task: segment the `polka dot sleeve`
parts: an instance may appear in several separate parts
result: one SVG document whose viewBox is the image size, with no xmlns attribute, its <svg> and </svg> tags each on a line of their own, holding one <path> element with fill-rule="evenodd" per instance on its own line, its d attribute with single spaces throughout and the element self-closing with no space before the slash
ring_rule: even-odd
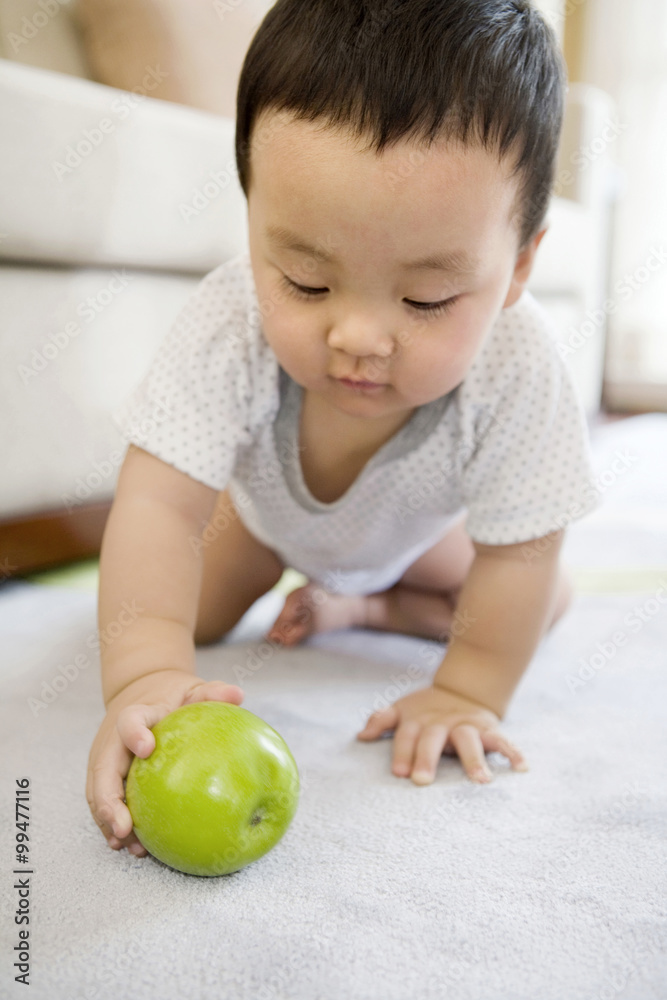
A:
<svg viewBox="0 0 667 1000">
<path fill-rule="evenodd" d="M 594 485 L 586 419 L 569 372 L 558 354 L 549 319 L 535 300 L 525 294 L 521 305 L 505 311 L 484 351 L 482 363 L 474 365 L 462 388 L 470 418 L 465 434 L 469 447 L 462 452 L 460 470 L 464 504 L 468 507 L 467 531 L 476 542 L 493 545 L 510 544 L 541 537 L 569 524 L 598 506 L 599 497 Z"/>
<path fill-rule="evenodd" d="M 201 281 L 180 311 L 139 386 L 111 416 L 125 438 L 195 479 L 217 490 L 226 489 L 234 465 L 238 447 L 250 440 L 249 413 L 248 331 L 249 327 L 247 288 L 243 272 L 232 261 L 218 267 Z"/>
</svg>

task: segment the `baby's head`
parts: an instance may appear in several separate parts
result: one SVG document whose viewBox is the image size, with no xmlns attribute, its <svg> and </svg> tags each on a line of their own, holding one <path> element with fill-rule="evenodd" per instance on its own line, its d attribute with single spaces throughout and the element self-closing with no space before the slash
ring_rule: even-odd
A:
<svg viewBox="0 0 667 1000">
<path fill-rule="evenodd" d="M 553 31 L 527 0 L 277 0 L 256 32 L 244 61 L 237 94 L 236 157 L 240 183 L 248 200 L 251 261 L 266 335 L 281 364 L 297 382 L 347 412 L 365 417 L 402 412 L 443 395 L 461 382 L 500 311 L 516 303 L 528 280 L 549 204 L 563 113 L 565 70 Z M 384 388 L 368 394 L 343 386 L 340 376 L 383 383 Z"/>
</svg>

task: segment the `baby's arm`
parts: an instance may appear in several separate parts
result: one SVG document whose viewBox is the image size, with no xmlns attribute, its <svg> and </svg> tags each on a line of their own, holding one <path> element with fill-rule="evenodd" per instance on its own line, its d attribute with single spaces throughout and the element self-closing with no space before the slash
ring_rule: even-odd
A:
<svg viewBox="0 0 667 1000">
<path fill-rule="evenodd" d="M 393 773 L 410 775 L 416 783 L 425 784 L 433 780 L 437 763 L 445 746 L 452 746 L 459 755 L 468 776 L 484 780 L 484 750 L 497 750 L 507 755 L 515 769 L 526 769 L 522 753 L 498 731 L 498 724 L 547 627 L 557 595 L 560 551 L 565 531 L 559 531 L 528 542 L 499 546 L 475 544 L 476 555 L 457 602 L 457 611 L 447 652 L 429 687 L 401 698 L 389 708 L 373 714 L 358 737 L 375 740 L 385 729 L 395 728 Z"/>
<path fill-rule="evenodd" d="M 515 544 L 491 546 L 473 542 L 476 553 L 469 575 L 461 591 L 457 605 L 461 627 L 459 634 L 452 637 L 446 657 L 434 678 L 433 684 L 481 703 L 502 718 L 517 686 L 530 661 L 545 630 L 557 593 L 560 551 L 565 533 L 561 530 L 539 539 Z"/>
<path fill-rule="evenodd" d="M 194 700 L 217 699 L 240 703 L 244 693 L 236 686 L 217 681 L 208 683 L 196 677 L 194 635 L 202 569 L 200 549 L 191 542 L 200 538 L 214 509 L 217 492 L 131 444 L 122 467 L 101 547 L 98 615 L 103 697 L 107 712 L 90 751 L 86 794 L 92 814 L 112 847 L 137 845 L 133 850 L 144 854 L 132 832 L 132 821 L 124 799 L 123 781 L 134 754 L 147 757 L 156 745 L 150 727 L 171 711 Z"/>
</svg>

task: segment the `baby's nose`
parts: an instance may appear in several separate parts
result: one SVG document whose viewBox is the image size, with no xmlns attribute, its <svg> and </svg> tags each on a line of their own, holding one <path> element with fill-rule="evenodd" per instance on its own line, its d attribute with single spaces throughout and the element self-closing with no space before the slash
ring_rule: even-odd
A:
<svg viewBox="0 0 667 1000">
<path fill-rule="evenodd" d="M 330 347 L 343 351 L 349 355 L 358 359 L 376 359 L 376 363 L 385 363 L 394 352 L 395 344 L 393 336 L 384 329 L 380 327 L 377 321 L 370 320 L 364 321 L 356 321 L 352 318 L 334 326 L 331 330 L 328 337 L 328 343 Z"/>
</svg>

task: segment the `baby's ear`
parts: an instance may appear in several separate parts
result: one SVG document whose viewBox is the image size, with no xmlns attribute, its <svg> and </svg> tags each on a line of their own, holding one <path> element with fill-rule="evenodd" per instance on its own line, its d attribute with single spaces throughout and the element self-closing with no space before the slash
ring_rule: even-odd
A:
<svg viewBox="0 0 667 1000">
<path fill-rule="evenodd" d="M 536 253 L 539 245 L 547 230 L 546 225 L 519 253 L 517 257 L 511 283 L 502 308 L 507 308 L 513 305 L 518 301 L 526 286 L 533 268 Z"/>
</svg>

